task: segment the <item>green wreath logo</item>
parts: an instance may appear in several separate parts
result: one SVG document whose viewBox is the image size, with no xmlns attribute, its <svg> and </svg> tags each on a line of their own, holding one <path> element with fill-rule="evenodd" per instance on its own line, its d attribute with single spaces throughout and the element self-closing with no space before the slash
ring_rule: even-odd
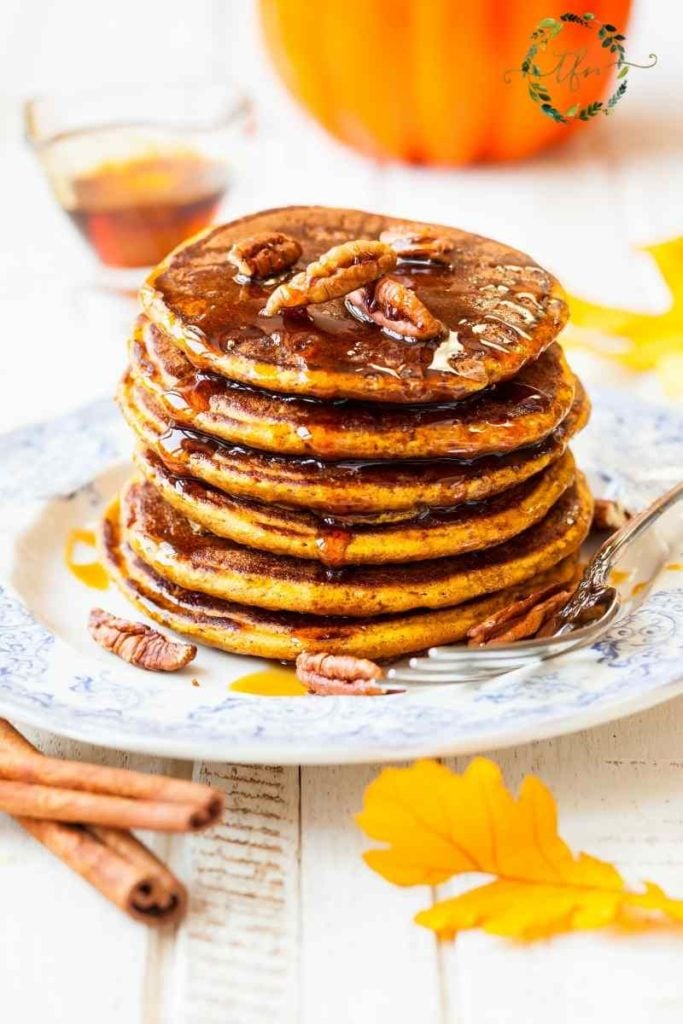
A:
<svg viewBox="0 0 683 1024">
<path fill-rule="evenodd" d="M 567 124 L 574 120 L 588 121 L 599 114 L 610 115 L 627 91 L 626 77 L 631 67 L 652 68 L 657 62 L 656 54 L 649 54 L 650 64 L 637 64 L 627 59 L 624 44 L 627 38 L 612 24 L 600 22 L 593 13 L 588 12 L 581 15 L 567 11 L 558 18 L 545 18 L 540 21 L 530 36 L 531 43 L 519 68 L 511 70 L 520 73 L 527 82 L 529 96 L 544 115 L 561 124 Z M 565 56 L 561 57 L 558 65 L 550 71 L 544 70 L 537 64 L 538 55 L 547 51 L 550 43 L 559 36 L 565 26 L 570 23 L 596 33 L 603 49 L 614 58 L 607 66 L 616 68 L 616 85 L 610 96 L 603 101 L 595 101 L 582 106 L 578 102 L 561 111 L 553 99 L 547 81 L 556 71 L 556 80 L 560 80 L 558 70 Z M 585 68 L 578 70 L 579 57 L 575 62 L 574 68 L 566 74 L 575 78 L 601 72 L 601 68 Z M 510 70 L 503 75 L 505 82 L 511 82 Z"/>
</svg>

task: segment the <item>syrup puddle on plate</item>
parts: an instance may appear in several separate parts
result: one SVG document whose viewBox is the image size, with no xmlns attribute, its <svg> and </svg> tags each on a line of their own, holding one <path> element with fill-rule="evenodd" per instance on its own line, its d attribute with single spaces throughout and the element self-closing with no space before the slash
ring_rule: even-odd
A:
<svg viewBox="0 0 683 1024">
<path fill-rule="evenodd" d="M 64 560 L 71 574 L 87 586 L 93 589 L 104 590 L 108 589 L 109 581 L 105 568 L 97 559 L 84 560 L 83 549 L 90 549 L 93 553 L 96 549 L 96 538 L 94 530 L 82 528 L 74 528 L 69 531 L 65 545 Z"/>
<path fill-rule="evenodd" d="M 616 569 L 612 569 L 609 575 L 609 583 L 614 586 L 616 586 L 627 581 L 633 575 L 633 570 L 628 570 L 628 571 Z"/>
<path fill-rule="evenodd" d="M 241 677 L 229 685 L 230 691 L 257 696 L 272 697 L 299 697 L 307 694 L 307 690 L 297 679 L 292 671 L 282 668 L 273 668 L 255 672 Z"/>
</svg>

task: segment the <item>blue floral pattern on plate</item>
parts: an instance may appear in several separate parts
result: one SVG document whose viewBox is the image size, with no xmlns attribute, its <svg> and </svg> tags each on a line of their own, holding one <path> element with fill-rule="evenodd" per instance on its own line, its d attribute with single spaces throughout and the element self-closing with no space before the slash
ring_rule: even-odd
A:
<svg viewBox="0 0 683 1024">
<path fill-rule="evenodd" d="M 111 659 L 111 665 L 76 651 L 42 625 L 9 584 L 0 586 L 0 711 L 8 716 L 74 737 L 111 746 L 167 755 L 250 762 L 309 763 L 391 760 L 418 755 L 467 752 L 528 741 L 604 721 L 660 701 L 682 691 L 681 664 L 683 641 L 683 574 L 664 570 L 653 582 L 644 603 L 591 648 L 481 684 L 423 689 L 384 699 L 259 699 L 219 689 L 180 688 L 160 677 L 139 672 L 134 684 Z M 128 456 L 130 440 L 109 403 L 97 403 L 61 419 L 15 432 L 0 440 L 0 500 L 7 517 L 24 505 L 79 491 L 95 509 L 103 500 L 94 480 L 113 461 Z M 599 493 L 620 498 L 632 507 L 641 507 L 676 481 L 683 463 L 683 421 L 669 410 L 630 401 L 625 411 L 623 395 L 606 392 L 593 396 L 595 409 L 591 425 L 573 447 Z"/>
</svg>

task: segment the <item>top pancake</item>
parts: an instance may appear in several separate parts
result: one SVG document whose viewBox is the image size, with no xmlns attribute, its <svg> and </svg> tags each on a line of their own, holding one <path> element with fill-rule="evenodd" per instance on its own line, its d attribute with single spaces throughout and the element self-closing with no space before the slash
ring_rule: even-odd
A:
<svg viewBox="0 0 683 1024">
<path fill-rule="evenodd" d="M 147 316 L 170 335 L 196 367 L 273 391 L 327 398 L 352 398 L 394 403 L 453 401 L 513 376 L 550 344 L 567 321 L 567 311 L 558 282 L 528 256 L 497 242 L 453 228 L 438 227 L 438 232 L 452 240 L 451 265 L 399 263 L 392 275 L 407 284 L 452 333 L 428 341 L 391 338 L 374 325 L 359 322 L 348 313 L 342 298 L 269 317 L 259 315 L 270 294 L 280 281 L 244 283 L 226 257 L 235 242 L 264 231 L 283 231 L 298 241 L 304 253 L 291 273 L 298 272 L 333 246 L 356 239 L 376 239 L 384 229 L 409 222 L 365 212 L 321 207 L 290 207 L 258 213 L 207 231 L 178 247 L 153 271 L 140 293 Z"/>
</svg>

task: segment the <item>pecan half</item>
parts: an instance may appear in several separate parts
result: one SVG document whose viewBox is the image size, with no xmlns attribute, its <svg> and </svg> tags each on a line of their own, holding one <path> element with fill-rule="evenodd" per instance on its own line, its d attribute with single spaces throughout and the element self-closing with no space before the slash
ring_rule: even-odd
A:
<svg viewBox="0 0 683 1024">
<path fill-rule="evenodd" d="M 295 264 L 302 254 L 302 247 L 296 240 L 281 232 L 261 232 L 237 242 L 232 247 L 227 256 L 228 261 L 236 267 L 240 275 L 247 278 L 266 278 L 288 269 Z"/>
<path fill-rule="evenodd" d="M 527 596 L 512 602 L 469 630 L 467 636 L 469 646 L 483 646 L 508 643 L 538 635 L 540 631 L 570 599 L 575 588 L 574 584 L 555 583 L 533 592 Z"/>
<path fill-rule="evenodd" d="M 439 235 L 435 228 L 429 225 L 418 225 L 406 223 L 397 225 L 382 232 L 379 237 L 381 241 L 391 246 L 402 261 L 449 263 L 448 258 L 454 247 L 453 241 L 445 236 Z"/>
<path fill-rule="evenodd" d="M 372 286 L 356 290 L 346 297 L 346 305 L 350 312 L 359 319 L 372 321 L 388 333 L 396 336 L 427 340 L 447 333 L 447 327 L 433 315 L 412 289 L 390 275 L 382 277 Z"/>
<path fill-rule="evenodd" d="M 592 531 L 609 532 L 614 532 L 626 524 L 632 517 L 620 502 L 607 499 L 595 499 L 593 517 L 591 527 Z"/>
<path fill-rule="evenodd" d="M 197 647 L 188 643 L 172 641 L 157 631 L 142 623 L 129 621 L 113 615 L 100 608 L 93 608 L 89 614 L 88 627 L 91 637 L 101 646 L 129 663 L 150 671 L 175 671 L 185 666 L 196 657 Z"/>
<path fill-rule="evenodd" d="M 313 695 L 348 695 L 369 696 L 382 695 L 388 692 L 383 687 L 376 685 L 376 681 L 382 677 L 382 671 L 378 665 L 371 661 L 350 656 L 338 656 L 325 653 L 310 654 L 302 652 L 296 660 L 296 676 Z"/>
<path fill-rule="evenodd" d="M 274 316 L 283 309 L 300 307 L 323 302 L 342 296 L 355 289 L 374 280 L 395 266 L 396 255 L 390 247 L 379 241 L 365 240 L 356 240 L 333 247 L 299 273 L 273 291 L 261 313 L 264 316 Z"/>
<path fill-rule="evenodd" d="M 580 612 L 570 624 L 572 629 L 574 629 L 584 626 L 601 617 L 605 612 L 607 605 L 605 601 L 596 601 L 596 603 Z M 545 638 L 554 636 L 557 631 L 564 623 L 560 619 L 559 614 L 560 608 L 558 608 L 557 613 L 553 613 L 542 625 L 533 636 L 536 638 Z M 572 592 L 568 592 L 572 597 Z"/>
</svg>

